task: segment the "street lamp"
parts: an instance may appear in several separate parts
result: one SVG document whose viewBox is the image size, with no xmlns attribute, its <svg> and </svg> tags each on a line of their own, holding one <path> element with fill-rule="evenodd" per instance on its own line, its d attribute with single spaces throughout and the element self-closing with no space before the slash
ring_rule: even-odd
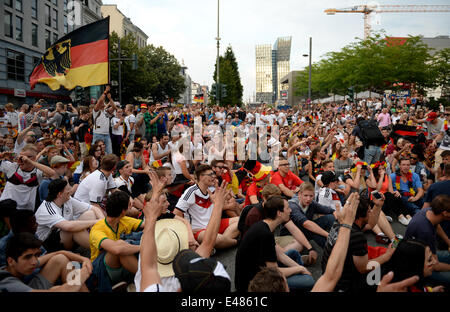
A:
<svg viewBox="0 0 450 312">
<path fill-rule="evenodd" d="M 217 41 L 217 62 L 216 60 L 217 66 L 217 75 L 216 102 L 217 106 L 220 106 L 220 99 L 221 95 L 219 93 L 220 82 L 219 77 L 219 69 L 220 55 L 219 57 L 220 49 L 220 41 L 221 39 L 219 33 L 219 16 L 220 0 L 218 0 L 217 3 L 217 37 L 215 38 Z"/>
<path fill-rule="evenodd" d="M 311 102 L 311 66 L 312 48 L 312 37 L 310 37 L 309 46 L 309 54 L 303 54 L 303 57 L 308 57 L 309 55 L 309 74 L 308 91 L 308 99 L 309 105 Z"/>
</svg>

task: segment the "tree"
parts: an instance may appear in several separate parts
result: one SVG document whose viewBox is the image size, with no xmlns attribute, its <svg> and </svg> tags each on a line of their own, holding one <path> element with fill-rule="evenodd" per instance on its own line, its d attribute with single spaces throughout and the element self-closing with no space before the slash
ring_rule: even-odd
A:
<svg viewBox="0 0 450 312">
<path fill-rule="evenodd" d="M 430 65 L 433 60 L 429 53 L 429 48 L 422 42 L 420 37 L 410 37 L 400 40 L 394 40 L 380 32 L 365 40 L 360 40 L 347 45 L 339 51 L 326 53 L 323 59 L 312 65 L 312 71 L 311 86 L 313 98 L 327 97 L 329 93 L 345 95 L 349 87 L 353 85 L 355 93 L 367 90 L 382 93 L 386 89 L 396 90 L 403 85 L 413 86 L 420 94 L 424 94 L 426 88 L 432 86 L 436 75 L 432 73 Z M 297 96 L 307 96 L 308 74 L 307 67 L 299 76 L 295 84 Z"/>
<path fill-rule="evenodd" d="M 181 68 L 174 56 L 165 51 L 163 47 L 155 47 L 151 44 L 140 49 L 137 45 L 133 35 L 130 34 L 120 39 L 122 58 L 132 58 L 133 54 L 137 54 L 138 64 L 137 69 L 133 69 L 133 61 L 123 61 L 121 66 L 122 78 L 122 98 L 123 104 L 136 102 L 136 98 L 148 98 L 155 102 L 158 101 L 162 102 L 170 98 L 178 99 L 185 88 L 184 79 L 180 73 Z M 113 32 L 110 37 L 110 58 L 118 58 L 118 42 L 119 38 L 117 33 Z M 110 61 L 110 79 L 119 81 L 118 65 L 118 61 Z"/>
<path fill-rule="evenodd" d="M 223 57 L 219 55 L 219 83 L 222 85 L 226 85 L 226 96 L 220 99 L 220 106 L 242 106 L 243 87 L 241 81 L 237 62 L 233 51 L 231 46 L 228 46 Z M 217 84 L 217 61 L 215 67 L 213 78 Z M 212 100 L 212 104 L 216 105 L 216 93 L 211 93 Z"/>
</svg>

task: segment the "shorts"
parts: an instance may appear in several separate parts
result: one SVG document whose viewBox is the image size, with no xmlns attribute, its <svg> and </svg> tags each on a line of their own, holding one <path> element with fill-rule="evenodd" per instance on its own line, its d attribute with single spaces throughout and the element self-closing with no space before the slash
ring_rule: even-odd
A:
<svg viewBox="0 0 450 312">
<path fill-rule="evenodd" d="M 230 218 L 222 218 L 221 221 L 219 231 L 218 233 L 221 234 L 223 234 L 228 227 L 230 222 Z M 201 232 L 207 230 L 205 229 L 201 229 L 194 234 L 194 237 L 197 241 L 198 239 L 198 237 Z"/>
<path fill-rule="evenodd" d="M 61 241 L 60 230 L 59 228 L 53 228 L 50 233 L 46 240 L 43 243 L 44 248 L 46 249 L 48 253 L 58 251 L 64 249 L 64 246 Z"/>
<path fill-rule="evenodd" d="M 30 287 L 37 290 L 47 290 L 54 286 L 53 285 L 53 284 L 45 278 L 45 277 L 38 273 L 39 274 L 34 274 L 34 275 L 31 279 L 27 284 Z"/>
<path fill-rule="evenodd" d="M 111 284 L 114 285 L 122 281 L 131 282 L 135 279 L 133 274 L 122 267 L 118 268 L 112 268 L 107 265 L 106 261 L 106 257 L 104 257 L 103 260 L 104 265 L 107 272 L 111 280 Z"/>
</svg>

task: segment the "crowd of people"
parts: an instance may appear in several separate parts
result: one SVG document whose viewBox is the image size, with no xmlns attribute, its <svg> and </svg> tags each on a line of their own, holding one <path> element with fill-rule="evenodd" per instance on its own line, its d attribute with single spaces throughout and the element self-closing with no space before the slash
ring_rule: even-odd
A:
<svg viewBox="0 0 450 312">
<path fill-rule="evenodd" d="M 265 104 L 253 108 L 204 106 L 199 104 L 181 107 L 158 103 L 133 105 L 115 102 L 107 85 L 97 104 L 76 107 L 58 102 L 54 108 L 45 107 L 45 101 L 19 107 L 9 103 L 0 112 L 0 290 L 10 292 L 43 291 L 80 291 L 103 292 L 116 291 L 226 293 L 234 289 L 239 292 L 357 292 L 384 291 L 439 292 L 448 290 L 450 282 L 450 106 L 433 110 L 416 102 L 373 99 L 303 105 L 281 110 Z M 218 250 L 236 248 L 233 279 L 215 255 Z M 321 263 L 322 274 L 316 279 L 307 267 Z M 373 235 L 380 246 L 368 246 L 368 235 Z M 393 221 L 404 227 L 403 235 L 394 230 Z M 375 273 L 377 283 L 369 282 Z"/>
</svg>

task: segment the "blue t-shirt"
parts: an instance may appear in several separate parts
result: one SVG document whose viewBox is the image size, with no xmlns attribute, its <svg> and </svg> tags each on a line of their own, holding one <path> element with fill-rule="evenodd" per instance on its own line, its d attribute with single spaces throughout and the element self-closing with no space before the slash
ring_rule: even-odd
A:
<svg viewBox="0 0 450 312">
<path fill-rule="evenodd" d="M 427 219 L 426 214 L 427 211 L 431 210 L 431 208 L 423 209 L 416 213 L 412 219 L 407 227 L 404 237 L 405 239 L 409 239 L 413 238 L 419 240 L 423 242 L 429 246 L 433 254 L 436 254 L 436 229 L 431 222 Z"/>
<path fill-rule="evenodd" d="M 434 198 L 439 195 L 443 194 L 448 195 L 450 196 L 450 180 L 445 180 L 447 181 L 436 182 L 438 183 L 433 183 L 429 188 L 425 196 L 425 202 L 431 203 Z"/>
<path fill-rule="evenodd" d="M 420 178 L 418 174 L 413 172 L 412 175 L 412 186 L 415 192 L 417 192 L 418 188 L 423 188 L 423 186 Z M 410 191 L 408 183 L 408 179 L 405 183 L 400 177 L 400 190 L 398 190 L 401 193 L 408 192 Z M 390 176 L 392 181 L 394 191 L 398 189 L 396 189 L 396 178 L 397 174 L 393 172 Z"/>
</svg>

